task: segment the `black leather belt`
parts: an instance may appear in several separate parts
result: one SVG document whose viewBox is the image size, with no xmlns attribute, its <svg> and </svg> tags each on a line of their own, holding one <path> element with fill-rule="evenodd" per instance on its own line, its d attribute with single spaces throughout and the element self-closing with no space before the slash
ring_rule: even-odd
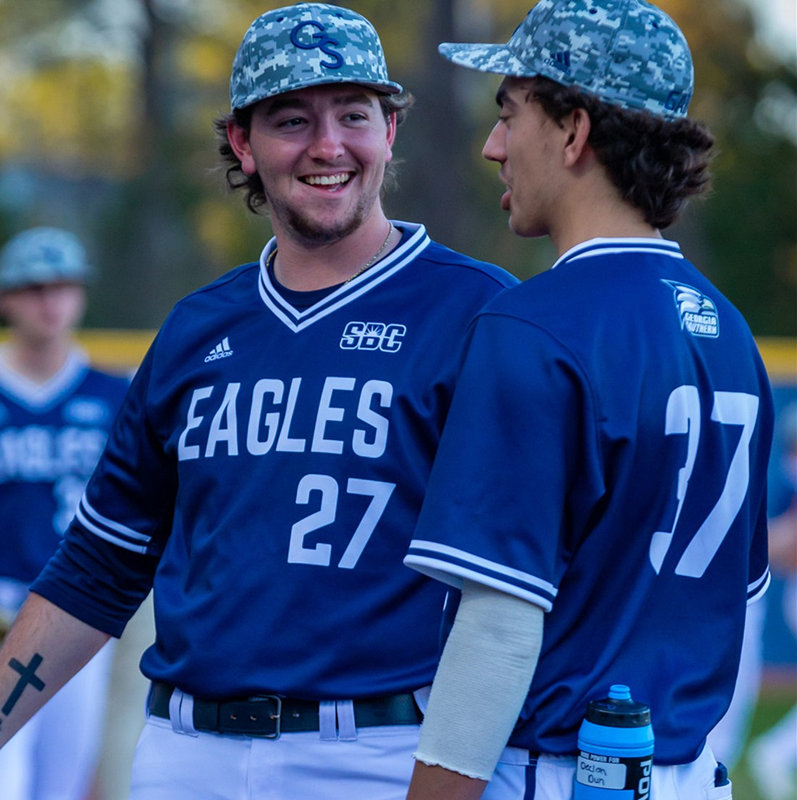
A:
<svg viewBox="0 0 797 800">
<path fill-rule="evenodd" d="M 284 732 L 319 731 L 319 701 L 289 698 L 276 695 L 258 695 L 221 701 L 203 700 L 193 697 L 193 723 L 197 730 L 228 734 L 236 734 L 256 737 L 277 738 Z M 355 723 L 356 727 L 420 724 L 422 717 L 411 693 L 353 700 Z M 148 700 L 149 713 L 169 720 L 169 703 L 174 686 L 153 681 Z"/>
</svg>

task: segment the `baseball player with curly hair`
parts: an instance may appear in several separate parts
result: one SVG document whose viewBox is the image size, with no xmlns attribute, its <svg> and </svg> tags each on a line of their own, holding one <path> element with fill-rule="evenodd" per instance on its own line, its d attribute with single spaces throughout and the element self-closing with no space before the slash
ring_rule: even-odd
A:
<svg viewBox="0 0 797 800">
<path fill-rule="evenodd" d="M 141 365 L 61 550 L 40 576 L 0 656 L 0 735 L 5 738 L 107 638 L 118 634 L 152 587 L 157 639 L 142 656 L 141 670 L 152 681 L 147 719 L 133 762 L 132 800 L 243 798 L 400 800 L 407 791 L 425 696 L 438 660 L 443 585 L 402 566 L 453 391 L 453 381 L 467 324 L 487 301 L 518 280 L 493 265 L 478 262 L 430 240 L 422 225 L 387 218 L 379 198 L 398 123 L 410 99 L 388 75 L 379 39 L 369 21 L 347 9 L 320 3 L 302 3 L 264 13 L 248 29 L 232 65 L 230 116 L 217 123 L 230 184 L 245 188 L 248 206 L 267 210 L 274 233 L 257 261 L 238 267 L 175 305 Z M 522 785 L 528 753 L 508 747 L 500 771 L 508 788 Z"/>
<path fill-rule="evenodd" d="M 72 232 L 52 227 L 35 227 L 14 235 L 0 251 L 0 315 L 7 325 L 8 338 L 0 347 L 0 612 L 4 623 L 13 619 L 27 596 L 29 586 L 58 547 L 106 441 L 109 430 L 129 384 L 127 379 L 92 368 L 85 352 L 75 343 L 74 332 L 83 317 L 87 299 L 86 285 L 94 272 L 82 243 Z M 55 701 L 37 713 L 0 754 L 0 794 L 4 800 L 85 800 L 99 757 L 113 647 L 106 645 L 69 683 Z"/>
<path fill-rule="evenodd" d="M 488 304 L 475 320 L 407 564 L 462 589 L 462 598 L 434 681 L 409 797 L 413 800 L 478 798 L 507 741 L 534 754 L 527 797 L 548 800 L 613 797 L 706 800 L 731 798 L 731 783 L 704 742 L 730 702 L 739 661 L 746 605 L 767 588 L 766 480 L 773 416 L 769 382 L 751 332 L 739 312 L 660 232 L 675 220 L 688 198 L 705 189 L 713 140 L 705 126 L 685 117 L 694 86 L 688 43 L 672 19 L 644 0 L 539 0 L 506 44 L 443 44 L 440 52 L 456 64 L 505 76 L 498 91 L 499 118 L 483 148 L 484 157 L 499 164 L 510 228 L 519 236 L 549 236 L 559 255 L 553 268 L 504 293 Z M 652 767 L 632 785 L 630 772 L 607 770 L 602 787 L 590 781 L 592 763 L 578 756 L 578 731 L 590 701 L 604 698 L 619 683 L 649 707 L 655 740 Z"/>
</svg>

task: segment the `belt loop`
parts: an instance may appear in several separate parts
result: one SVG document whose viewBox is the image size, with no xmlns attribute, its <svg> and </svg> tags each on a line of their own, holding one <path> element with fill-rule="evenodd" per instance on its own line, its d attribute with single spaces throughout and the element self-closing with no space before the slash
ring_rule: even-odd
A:
<svg viewBox="0 0 797 800">
<path fill-rule="evenodd" d="M 193 712 L 194 700 L 192 696 L 184 693 L 179 688 L 174 688 L 169 701 L 169 716 L 173 730 L 178 733 L 197 737 L 198 733 L 194 725 Z"/>
<path fill-rule="evenodd" d="M 340 700 L 335 702 L 338 727 L 338 737 L 340 741 L 356 741 L 358 737 L 357 732 L 354 713 L 354 705 L 352 700 Z"/>
<path fill-rule="evenodd" d="M 333 741 L 337 740 L 335 705 L 335 701 L 319 701 L 319 735 L 321 740 L 326 741 Z"/>
</svg>

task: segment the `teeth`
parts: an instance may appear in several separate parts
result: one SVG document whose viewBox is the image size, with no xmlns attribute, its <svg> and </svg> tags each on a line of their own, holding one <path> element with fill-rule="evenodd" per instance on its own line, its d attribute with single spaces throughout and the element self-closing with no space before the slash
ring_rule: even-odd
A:
<svg viewBox="0 0 797 800">
<path fill-rule="evenodd" d="M 340 174 L 338 175 L 330 175 L 308 176 L 302 179 L 307 183 L 311 185 L 333 185 L 346 183 L 349 179 L 349 174 Z"/>
</svg>

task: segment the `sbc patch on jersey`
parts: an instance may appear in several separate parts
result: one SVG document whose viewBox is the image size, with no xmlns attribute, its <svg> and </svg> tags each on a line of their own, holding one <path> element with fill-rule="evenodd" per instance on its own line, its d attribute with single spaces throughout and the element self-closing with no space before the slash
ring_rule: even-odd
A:
<svg viewBox="0 0 797 800">
<path fill-rule="evenodd" d="M 670 286 L 674 291 L 674 299 L 681 323 L 681 328 L 693 335 L 702 337 L 715 338 L 719 337 L 719 323 L 716 305 L 713 301 L 698 290 L 688 285 L 668 280 L 662 279 L 662 282 Z"/>
<path fill-rule="evenodd" d="M 363 322 L 351 321 L 346 325 L 340 341 L 340 349 L 377 350 L 394 353 L 401 348 L 403 338 L 407 330 L 405 325 L 398 323 Z"/>
</svg>

